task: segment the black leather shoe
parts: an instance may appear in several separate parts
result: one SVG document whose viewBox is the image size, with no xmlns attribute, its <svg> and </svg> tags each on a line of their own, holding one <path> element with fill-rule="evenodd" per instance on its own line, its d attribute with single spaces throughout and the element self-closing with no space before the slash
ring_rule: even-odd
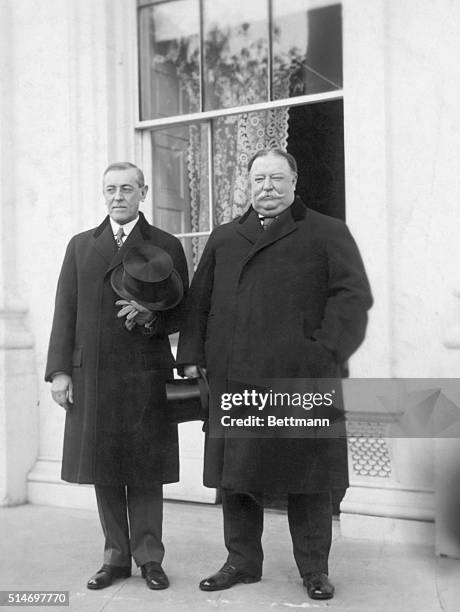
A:
<svg viewBox="0 0 460 612">
<path fill-rule="evenodd" d="M 215 574 L 201 581 L 199 585 L 199 588 L 204 591 L 214 591 L 227 589 L 238 583 L 248 584 L 257 582 L 261 580 L 261 576 L 254 576 L 244 573 L 226 562 L 223 567 Z"/>
<path fill-rule="evenodd" d="M 131 576 L 131 567 L 115 566 L 104 564 L 101 568 L 95 575 L 91 577 L 87 583 L 87 588 L 95 590 L 105 588 L 111 585 L 114 579 L 121 578 L 127 578 Z"/>
<path fill-rule="evenodd" d="M 303 575 L 303 583 L 307 590 L 309 597 L 312 599 L 320 600 L 331 599 L 334 594 L 334 587 L 325 573 L 318 572 L 314 572 Z"/>
<path fill-rule="evenodd" d="M 142 577 L 145 578 L 147 587 L 153 590 L 158 590 L 165 589 L 169 587 L 169 581 L 167 576 L 159 563 L 155 562 L 146 562 L 141 568 Z"/>
</svg>

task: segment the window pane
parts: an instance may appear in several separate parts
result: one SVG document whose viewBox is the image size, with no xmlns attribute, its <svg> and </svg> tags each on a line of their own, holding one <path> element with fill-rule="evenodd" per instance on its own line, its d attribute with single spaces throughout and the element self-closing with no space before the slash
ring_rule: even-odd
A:
<svg viewBox="0 0 460 612">
<path fill-rule="evenodd" d="M 291 107 L 289 111 L 289 134 L 287 151 L 295 157 L 299 169 L 296 192 L 310 207 L 324 214 L 345 219 L 345 178 L 344 155 L 343 108 L 342 100 L 332 100 L 321 103 Z"/>
<path fill-rule="evenodd" d="M 278 99 L 294 96 L 324 92 L 342 88 L 342 29 L 341 4 L 321 6 L 313 0 L 273 0 L 273 98 Z"/>
<path fill-rule="evenodd" d="M 210 231 L 207 129 L 207 124 L 194 124 L 175 128 L 169 128 L 152 132 L 153 186 L 154 218 L 155 225 L 173 234 Z M 186 254 L 189 262 L 196 262 L 200 256 L 199 243 L 190 240 L 185 242 L 187 249 Z"/>
<path fill-rule="evenodd" d="M 177 0 L 139 8 L 140 113 L 141 119 L 144 120 L 176 115 L 200 110 L 199 46 L 199 0 Z"/>
<path fill-rule="evenodd" d="M 205 0 L 203 4 L 204 8 L 204 104 L 205 110 L 209 110 L 265 101 L 268 99 L 268 5 L 267 0 Z"/>
<path fill-rule="evenodd" d="M 286 149 L 288 134 L 289 110 L 285 108 L 261 112 L 245 113 L 228 117 L 221 117 L 213 120 L 213 167 L 214 175 L 213 180 L 215 208 L 214 213 L 214 224 L 218 225 L 229 221 L 244 212 L 250 204 L 247 165 L 250 158 L 257 150 L 268 147 L 278 147 Z"/>
</svg>

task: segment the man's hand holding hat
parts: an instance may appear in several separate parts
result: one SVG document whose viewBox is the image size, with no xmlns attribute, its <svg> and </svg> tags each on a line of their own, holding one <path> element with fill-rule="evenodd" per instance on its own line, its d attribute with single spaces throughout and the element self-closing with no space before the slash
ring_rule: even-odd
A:
<svg viewBox="0 0 460 612">
<path fill-rule="evenodd" d="M 153 245 L 147 244 L 132 247 L 125 255 L 121 264 L 114 269 L 111 276 L 111 284 L 113 289 L 122 299 L 114 303 L 118 306 L 123 306 L 117 315 L 118 319 L 126 316 L 125 326 L 130 331 L 137 325 L 143 325 L 150 333 L 154 333 L 153 326 L 158 317 L 157 312 L 174 308 L 181 300 L 183 296 L 183 287 L 181 277 L 175 269 L 172 259 L 168 253 L 162 249 Z"/>
<path fill-rule="evenodd" d="M 157 319 L 157 315 L 134 300 L 129 301 L 124 299 L 114 302 L 118 306 L 122 306 L 121 310 L 118 312 L 117 317 L 120 318 L 126 316 L 125 327 L 131 331 L 136 324 L 150 327 L 152 323 Z"/>
</svg>

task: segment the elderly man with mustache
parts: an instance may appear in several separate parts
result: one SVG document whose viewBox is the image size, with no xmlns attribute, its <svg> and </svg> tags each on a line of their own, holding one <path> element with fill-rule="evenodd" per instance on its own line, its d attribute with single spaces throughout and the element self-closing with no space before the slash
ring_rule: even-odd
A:
<svg viewBox="0 0 460 612">
<path fill-rule="evenodd" d="M 295 158 L 279 149 L 265 149 L 256 153 L 248 164 L 252 204 L 240 218 L 216 228 L 211 234 L 194 277 L 187 304 L 187 318 L 180 337 L 177 359 L 187 377 L 197 376 L 197 366 L 207 368 L 211 390 L 210 424 L 205 443 L 204 485 L 221 489 L 227 560 L 218 572 L 201 581 L 200 588 L 206 591 L 226 589 L 236 584 L 258 582 L 262 574 L 263 551 L 261 544 L 264 500 L 269 496 L 287 495 L 289 525 L 297 567 L 310 597 L 314 599 L 330 599 L 335 589 L 327 577 L 332 528 L 331 493 L 335 490 L 343 491 L 348 487 L 346 437 L 237 436 L 213 430 L 213 419 L 220 410 L 222 390 L 228 391 L 233 381 L 337 378 L 344 363 L 363 341 L 372 297 L 361 257 L 347 226 L 340 220 L 323 215 L 307 207 L 295 194 L 298 169 Z"/>
</svg>

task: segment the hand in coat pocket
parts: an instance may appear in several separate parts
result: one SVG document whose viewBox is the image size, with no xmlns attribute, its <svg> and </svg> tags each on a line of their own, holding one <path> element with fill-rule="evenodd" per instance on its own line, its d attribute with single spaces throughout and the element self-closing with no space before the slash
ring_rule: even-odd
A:
<svg viewBox="0 0 460 612">
<path fill-rule="evenodd" d="M 312 338 L 307 338 L 305 341 L 306 345 L 305 358 L 307 364 L 310 371 L 310 376 L 314 378 L 334 377 L 336 373 L 337 363 L 333 353 L 318 341 Z"/>
</svg>

